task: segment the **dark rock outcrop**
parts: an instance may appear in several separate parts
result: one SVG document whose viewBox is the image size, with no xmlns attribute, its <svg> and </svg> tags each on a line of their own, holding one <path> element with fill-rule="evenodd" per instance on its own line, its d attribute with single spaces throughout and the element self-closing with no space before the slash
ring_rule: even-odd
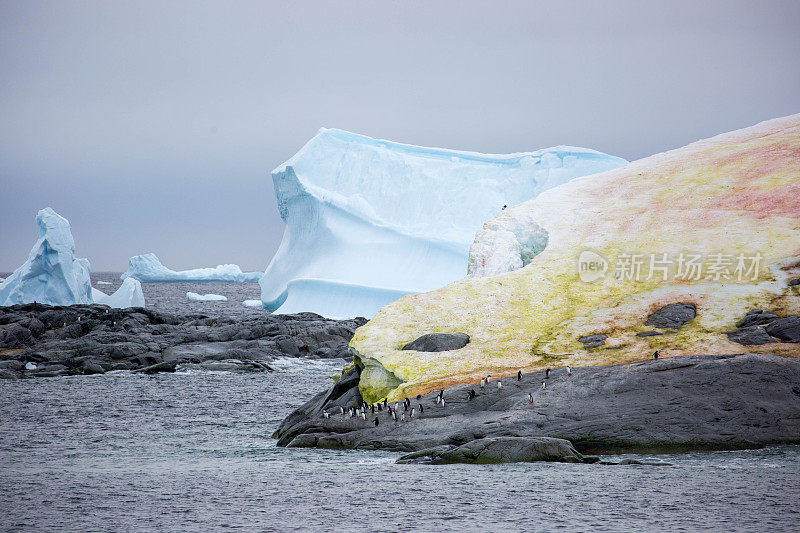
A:
<svg viewBox="0 0 800 533">
<path fill-rule="evenodd" d="M 608 336 L 604 334 L 592 334 L 594 335 L 583 336 L 577 339 L 579 342 L 583 343 L 585 348 L 593 348 L 598 347 L 604 344 Z"/>
<path fill-rule="evenodd" d="M 147 372 L 174 371 L 177 365 L 196 364 L 222 369 L 249 371 L 268 371 L 271 367 L 266 363 L 279 356 L 325 358 L 345 357 L 349 355 L 348 344 L 356 328 L 366 322 L 364 318 L 336 321 L 310 313 L 291 315 L 262 315 L 244 318 L 211 317 L 199 314 L 181 316 L 162 313 L 142 308 L 114 309 L 98 304 L 60 307 L 37 304 L 26 304 L 0 308 L 0 377 L 7 378 L 101 373 L 113 370 L 142 370 Z M 36 369 L 25 368 L 26 362 L 37 363 Z M 1 366 L 9 361 L 15 361 L 20 364 Z"/>
<path fill-rule="evenodd" d="M 749 326 L 738 330 L 726 333 L 730 341 L 743 345 L 751 346 L 754 345 L 761 345 L 776 342 L 765 330 L 762 326 Z"/>
<path fill-rule="evenodd" d="M 393 421 L 386 410 L 360 418 L 339 415 L 334 398 L 350 397 L 347 408 L 361 403 L 354 374 L 344 376 L 331 390 L 321 393 L 284 420 L 274 435 L 280 446 L 376 449 L 409 452 L 437 449 L 422 455 L 433 458 L 443 456 L 470 442 L 512 437 L 527 440 L 548 437 L 568 439 L 580 453 L 653 452 L 746 448 L 778 443 L 800 443 L 800 404 L 795 390 L 800 382 L 800 361 L 776 356 L 747 354 L 743 355 L 666 357 L 631 364 L 573 368 L 571 377 L 562 368 L 551 371 L 546 390 L 540 388 L 545 372 L 525 373 L 521 382 L 514 377 L 503 379 L 503 389 L 458 385 L 445 389 L 446 408 L 435 403 L 436 391 L 412 401 L 412 408 L 422 404 L 425 410 L 410 421 Z M 471 388 L 478 392 L 472 400 L 467 397 Z M 402 403 L 397 404 L 399 414 L 403 412 Z M 349 385 L 353 393 L 342 392 Z M 325 410 L 331 418 L 322 417 Z"/>
<path fill-rule="evenodd" d="M 775 320 L 769 323 L 765 328 L 766 332 L 770 335 L 779 339 L 784 342 L 795 343 L 800 342 L 800 316 L 795 315 Z"/>
<path fill-rule="evenodd" d="M 596 458 L 588 460 L 574 448 L 568 440 L 547 437 L 533 438 L 509 437 L 475 439 L 460 446 L 444 446 L 423 450 L 402 456 L 396 462 L 400 464 L 445 464 L 460 463 L 481 464 L 548 461 L 555 462 L 596 462 Z"/>
<path fill-rule="evenodd" d="M 764 325 L 778 318 L 776 314 L 762 312 L 748 313 L 741 321 L 736 324 L 737 328 L 746 328 L 751 326 Z"/>
<path fill-rule="evenodd" d="M 688 303 L 676 303 L 664 306 L 648 316 L 644 324 L 664 329 L 678 329 L 696 317 L 696 308 L 694 304 Z"/>
<path fill-rule="evenodd" d="M 460 333 L 432 333 L 423 335 L 411 342 L 403 346 L 402 350 L 411 350 L 423 352 L 437 352 L 455 350 L 462 348 L 468 344 L 470 339 L 468 334 Z"/>
<path fill-rule="evenodd" d="M 775 314 L 758 309 L 754 309 L 747 312 L 744 318 L 737 323 L 738 330 L 725 333 L 731 341 L 744 345 L 759 345 L 775 342 L 800 343 L 800 316 L 794 315 L 780 318 Z"/>
</svg>

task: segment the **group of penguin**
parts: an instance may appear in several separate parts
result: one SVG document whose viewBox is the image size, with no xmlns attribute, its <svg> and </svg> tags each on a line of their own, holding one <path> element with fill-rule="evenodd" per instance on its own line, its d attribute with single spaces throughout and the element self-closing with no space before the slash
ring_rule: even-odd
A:
<svg viewBox="0 0 800 533">
<path fill-rule="evenodd" d="M 417 413 L 422 414 L 424 411 L 424 407 L 421 402 L 421 395 L 417 395 L 418 407 L 412 407 L 412 401 L 407 397 L 402 403 L 402 411 L 399 411 L 398 403 L 389 404 L 387 399 L 371 405 L 364 402 L 358 407 L 351 407 L 346 411 L 340 405 L 336 414 L 343 415 L 347 412 L 350 418 L 358 417 L 365 421 L 367 420 L 367 413 L 374 415 L 379 412 L 386 411 L 388 416 L 394 421 L 406 422 L 414 419 Z M 445 401 L 443 396 L 444 390 L 439 392 L 436 401 L 437 405 L 445 406 Z M 329 419 L 331 415 L 326 409 L 322 414 L 323 418 Z M 380 424 L 379 418 L 375 416 L 373 422 L 376 427 Z M 408 412 L 408 418 L 405 416 Z"/>
<path fill-rule="evenodd" d="M 367 414 L 374 415 L 379 412 L 386 411 L 389 417 L 394 421 L 404 422 L 413 420 L 417 413 L 421 414 L 425 411 L 421 402 L 422 396 L 417 394 L 417 407 L 412 407 L 412 402 L 407 396 L 402 403 L 402 412 L 399 412 L 398 403 L 389 404 L 387 399 L 371 405 L 364 402 L 358 407 L 350 407 L 346 412 L 344 407 L 340 406 L 335 414 L 343 415 L 348 414 L 351 419 L 357 417 L 367 421 Z M 444 396 L 444 390 L 440 390 L 436 397 L 435 403 L 443 408 L 447 405 Z M 481 379 L 479 386 L 482 390 L 491 382 L 491 374 Z M 545 371 L 545 377 L 540 388 L 544 391 L 552 369 L 548 368 Z M 474 388 L 468 391 L 467 400 L 472 400 L 478 396 Z M 331 415 L 327 410 L 323 410 L 322 418 L 329 419 Z M 502 390 L 502 380 L 496 380 L 496 386 L 498 391 Z M 531 405 L 534 400 L 533 393 L 528 393 L 528 400 Z M 521 369 L 517 374 L 517 381 L 522 381 L 523 375 Z M 572 368 L 568 365 L 565 370 L 568 376 L 572 375 Z M 380 424 L 379 417 L 375 416 L 373 422 L 375 427 Z M 409 413 L 408 419 L 405 413 Z"/>
</svg>

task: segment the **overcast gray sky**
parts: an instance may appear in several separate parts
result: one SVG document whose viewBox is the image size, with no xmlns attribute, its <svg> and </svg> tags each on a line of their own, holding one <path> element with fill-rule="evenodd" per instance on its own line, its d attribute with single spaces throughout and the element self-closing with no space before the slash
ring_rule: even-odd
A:
<svg viewBox="0 0 800 533">
<path fill-rule="evenodd" d="M 93 270 L 126 270 L 129 256 L 154 251 L 168 267 L 180 269 L 235 262 L 247 270 L 264 270 L 284 231 L 277 211 L 269 172 L 301 147 L 321 127 L 334 127 L 407 143 L 498 153 L 532 150 L 562 143 L 583 146 L 634 159 L 766 119 L 800 112 L 800 2 L 609 2 L 378 2 L 161 2 L 0 2 L 0 271 L 12 270 L 23 262 L 36 237 L 33 217 L 40 208 L 51 206 L 71 221 L 79 255 L 90 259 Z"/>
</svg>

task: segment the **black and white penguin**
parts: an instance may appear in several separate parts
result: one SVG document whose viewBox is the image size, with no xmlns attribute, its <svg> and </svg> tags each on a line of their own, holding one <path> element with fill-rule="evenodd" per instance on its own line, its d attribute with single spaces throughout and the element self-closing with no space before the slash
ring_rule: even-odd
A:
<svg viewBox="0 0 800 533">
<path fill-rule="evenodd" d="M 417 401 L 421 400 L 422 397 L 421 394 L 418 394 L 416 397 Z"/>
<path fill-rule="evenodd" d="M 543 381 L 542 384 L 541 388 L 542 390 L 546 389 L 546 381 Z"/>
<path fill-rule="evenodd" d="M 405 422 L 406 421 L 405 412 L 403 413 L 401 413 L 401 422 Z"/>
<path fill-rule="evenodd" d="M 657 360 L 659 356 L 659 350 L 656 350 L 653 355 L 653 359 Z"/>
<path fill-rule="evenodd" d="M 415 408 L 412 408 L 410 414 L 410 419 L 412 419 L 413 420 L 415 416 Z"/>
<path fill-rule="evenodd" d="M 397 421 L 397 416 L 395 411 L 393 409 L 391 412 L 391 416 L 393 421 Z"/>
<path fill-rule="evenodd" d="M 341 406 L 339 407 L 340 413 L 338 414 L 344 415 L 345 411 L 343 406 Z"/>
<path fill-rule="evenodd" d="M 475 393 L 474 389 L 470 389 L 470 390 L 468 393 L 468 400 L 471 400 L 475 398 L 476 396 L 476 391 Z"/>
<path fill-rule="evenodd" d="M 549 368 L 548 367 L 545 371 L 545 379 L 549 379 L 549 377 L 551 369 Z"/>
<path fill-rule="evenodd" d="M 330 417 L 329 413 L 326 411 L 328 410 L 324 410 L 322 414 L 323 418 L 325 419 L 329 419 Z"/>
<path fill-rule="evenodd" d="M 374 421 L 374 426 L 378 427 L 377 426 L 379 425 L 379 420 L 376 416 L 375 418 Z"/>
<path fill-rule="evenodd" d="M 382 410 L 382 404 L 380 403 L 378 403 L 377 406 L 378 411 L 381 412 Z"/>
<path fill-rule="evenodd" d="M 384 408 L 387 408 L 388 406 L 388 401 L 386 398 L 383 400 L 383 404 Z"/>
<path fill-rule="evenodd" d="M 532 404 L 533 402 L 533 397 L 532 393 L 530 393 L 528 394 L 529 404 Z"/>
<path fill-rule="evenodd" d="M 375 405 L 372 405 L 371 408 L 371 414 L 373 414 L 374 415 L 376 410 L 375 407 Z"/>
<path fill-rule="evenodd" d="M 361 416 L 362 420 L 365 421 L 366 421 L 366 413 L 362 411 Z"/>
<path fill-rule="evenodd" d="M 567 373 L 568 374 L 566 375 L 571 376 L 572 372 L 572 370 L 570 366 L 568 366 L 566 367 Z"/>
<path fill-rule="evenodd" d="M 517 376 L 517 380 L 520 381 L 522 380 L 522 374 L 521 369 L 519 372 L 518 370 Z"/>
<path fill-rule="evenodd" d="M 444 408 L 445 406 L 445 400 L 443 397 L 441 400 L 441 407 Z"/>
<path fill-rule="evenodd" d="M 498 391 L 502 390 L 502 382 L 503 381 L 499 380 L 497 382 L 497 387 Z"/>
<path fill-rule="evenodd" d="M 484 388 L 486 383 L 486 378 L 482 378 L 480 382 L 480 388 Z"/>
<path fill-rule="evenodd" d="M 421 403 L 418 405 L 420 414 L 422 414 L 424 411 L 423 405 Z"/>
</svg>

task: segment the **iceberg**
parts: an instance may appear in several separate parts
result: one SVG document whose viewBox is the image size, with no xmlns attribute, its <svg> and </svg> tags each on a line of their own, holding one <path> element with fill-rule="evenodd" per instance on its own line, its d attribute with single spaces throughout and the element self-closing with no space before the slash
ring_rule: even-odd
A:
<svg viewBox="0 0 800 533">
<path fill-rule="evenodd" d="M 98 303 L 116 307 L 146 307 L 140 283 L 136 280 L 126 280 L 118 290 L 110 296 L 92 287 L 90 279 L 90 266 L 87 259 L 75 259 L 74 254 L 75 246 L 69 222 L 49 207 L 38 212 L 36 219 L 39 237 L 31 251 L 27 261 L 10 276 L 0 284 L 0 306 L 5 306 L 35 302 L 58 306 Z"/>
<path fill-rule="evenodd" d="M 100 280 L 101 281 L 97 281 L 96 284 L 101 285 L 110 285 L 113 283 L 109 282 Z"/>
<path fill-rule="evenodd" d="M 122 280 L 132 277 L 144 282 L 189 281 L 212 281 L 243 282 L 258 282 L 262 275 L 262 272 L 243 272 L 239 266 L 234 264 L 226 264 L 211 268 L 200 268 L 181 271 L 176 271 L 169 269 L 163 265 L 155 254 L 149 253 L 129 258 L 129 269 L 121 275 Z"/>
<path fill-rule="evenodd" d="M 227 297 L 222 295 L 212 294 L 206 294 L 202 295 L 194 292 L 186 292 L 187 299 L 191 301 L 227 301 Z"/>
<path fill-rule="evenodd" d="M 89 263 L 87 259 L 78 259 L 74 257 L 75 246 L 69 222 L 49 207 L 38 212 L 36 219 L 39 237 L 30 252 L 28 259 L 4 281 L 0 285 L 0 306 L 37 302 L 52 305 L 88 304 L 93 302 L 91 290 Z"/>
<path fill-rule="evenodd" d="M 92 295 L 95 303 L 103 304 L 115 308 L 138 307 L 145 307 L 145 301 L 140 282 L 133 278 L 127 278 L 116 292 L 110 295 L 104 293 L 96 288 L 92 288 Z"/>
<path fill-rule="evenodd" d="M 263 302 L 259 299 L 249 299 L 251 300 L 246 300 L 242 302 L 242 305 L 246 307 L 263 307 Z"/>
<path fill-rule="evenodd" d="M 623 159 L 580 147 L 560 146 L 532 152 L 498 155 L 422 147 L 380 140 L 335 129 L 322 129 L 297 154 L 271 172 L 279 211 L 286 225 L 282 242 L 260 281 L 262 302 L 267 309 L 281 313 L 310 311 L 332 318 L 374 315 L 380 307 L 406 294 L 424 292 L 447 284 L 466 275 L 469 248 L 480 225 L 497 215 L 507 205 L 515 205 L 574 178 L 613 169 L 628 163 Z M 524 249 L 519 254 L 532 255 L 536 250 Z"/>
</svg>

